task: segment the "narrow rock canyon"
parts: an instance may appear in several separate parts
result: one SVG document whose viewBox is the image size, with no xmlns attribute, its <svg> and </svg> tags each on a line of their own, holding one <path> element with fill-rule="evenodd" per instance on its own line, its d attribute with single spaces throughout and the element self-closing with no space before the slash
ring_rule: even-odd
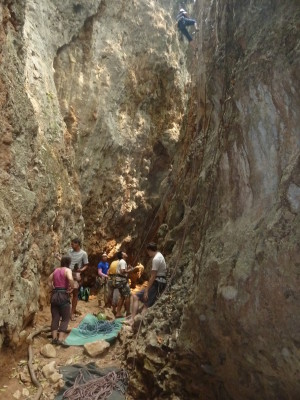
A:
<svg viewBox="0 0 300 400">
<path fill-rule="evenodd" d="M 55 265 L 54 253 L 67 251 L 73 237 L 81 237 L 93 272 L 104 249 L 112 257 L 119 248 L 128 252 L 131 264 L 140 262 L 150 268 L 144 245 L 150 240 L 157 242 L 168 263 L 168 289 L 146 315 L 139 333 L 125 344 L 124 362 L 130 372 L 130 395 L 135 399 L 295 400 L 300 397 L 300 306 L 299 280 L 300 258 L 300 167 L 299 163 L 300 125 L 300 5 L 298 0 L 197 0 L 193 1 L 151 0 L 1 0 L 0 5 L 0 251 L 1 257 L 0 348 L 17 349 L 24 343 L 24 330 L 31 326 L 37 311 L 49 306 L 46 282 Z M 198 22 L 199 30 L 193 37 L 194 49 L 177 31 L 176 16 L 181 6 Z"/>
</svg>

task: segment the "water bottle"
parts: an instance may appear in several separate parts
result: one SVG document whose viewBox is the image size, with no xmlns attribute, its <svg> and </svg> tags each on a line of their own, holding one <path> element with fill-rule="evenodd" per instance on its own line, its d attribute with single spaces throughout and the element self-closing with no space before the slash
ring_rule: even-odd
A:
<svg viewBox="0 0 300 400">
<path fill-rule="evenodd" d="M 82 285 L 80 288 L 79 294 L 79 298 L 82 300 L 84 296 L 84 290 Z"/>
</svg>

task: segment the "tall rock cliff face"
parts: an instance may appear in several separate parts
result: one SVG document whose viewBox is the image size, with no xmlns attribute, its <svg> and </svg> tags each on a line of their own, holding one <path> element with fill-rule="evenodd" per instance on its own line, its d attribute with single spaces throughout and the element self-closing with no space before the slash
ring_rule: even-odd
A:
<svg viewBox="0 0 300 400">
<path fill-rule="evenodd" d="M 123 246 L 135 258 L 142 259 L 142 244 L 149 239 L 157 240 L 168 260 L 171 286 L 148 315 L 136 343 L 128 344 L 127 359 L 129 368 L 133 357 L 137 368 L 132 373 L 131 391 L 134 398 L 148 397 L 151 387 L 151 398 L 259 399 L 293 399 L 299 396 L 299 307 L 299 219 L 300 197 L 299 166 L 299 7 L 296 1 L 222 1 L 185 1 L 186 5 L 199 22 L 200 31 L 195 37 L 198 48 L 195 58 L 184 40 L 180 43 L 173 23 L 179 1 L 38 0 L 4 1 L 0 5 L 0 110 L 1 136 L 0 161 L 1 256 L 0 343 L 18 344 L 20 331 L 32 320 L 37 309 L 46 303 L 45 279 L 54 266 L 53 251 L 66 250 L 71 236 L 82 236 L 93 265 L 103 248 L 109 251 Z"/>
<path fill-rule="evenodd" d="M 147 316 L 146 323 L 136 343 L 129 348 L 128 359 L 133 358 L 136 364 L 134 398 L 146 393 L 137 389 L 140 382 L 143 389 L 149 383 L 155 398 L 165 398 L 246 399 L 294 399 L 300 396 L 300 387 L 296 377 L 299 373 L 299 239 L 299 217 L 300 197 L 299 174 L 299 76 L 299 2 L 290 2 L 201 1 L 195 5 L 194 12 L 200 22 L 201 32 L 198 42 L 199 52 L 191 67 L 193 87 L 187 121 L 182 131 L 181 144 L 176 155 L 170 187 L 170 200 L 160 218 L 166 222 L 164 243 L 176 243 L 169 261 L 171 276 L 176 283 Z M 182 209 L 181 218 L 176 214 Z"/>
<path fill-rule="evenodd" d="M 20 331 L 32 320 L 39 306 L 47 304 L 46 278 L 56 263 L 52 253 L 67 250 L 72 236 L 85 237 L 84 246 L 93 265 L 102 250 L 114 250 L 126 243 L 128 252 L 135 240 L 139 248 L 143 240 L 142 232 L 150 225 L 154 214 L 160 205 L 159 186 L 169 171 L 180 132 L 181 120 L 185 111 L 186 84 L 190 78 L 183 58 L 178 57 L 179 49 L 174 30 L 167 36 L 167 30 L 173 23 L 167 8 L 153 1 L 110 2 L 98 0 L 82 1 L 3 1 L 0 6 L 1 48 L 1 186 L 1 253 L 3 261 L 1 272 L 1 284 L 3 295 L 0 301 L 0 343 L 18 343 Z M 141 256 L 137 250 L 131 257 Z"/>
<path fill-rule="evenodd" d="M 19 333 L 33 318 L 39 306 L 39 296 L 42 302 L 46 291 L 40 291 L 40 284 L 53 268 L 53 252 L 59 250 L 75 234 L 79 235 L 83 230 L 82 208 L 78 182 L 78 175 L 74 167 L 75 154 L 68 131 L 61 115 L 54 81 L 53 60 L 59 47 L 69 40 L 83 25 L 86 19 L 97 10 L 99 2 L 90 2 L 89 6 L 82 9 L 79 15 L 73 11 L 73 4 L 63 5 L 59 2 L 5 1 L 0 4 L 1 50 L 0 82 L 1 88 L 1 148 L 0 152 L 1 168 L 0 206 L 1 210 L 1 254 L 3 263 L 1 268 L 0 331 L 0 345 L 4 342 L 19 343 Z M 69 13 L 72 17 L 66 24 L 64 19 Z"/>
<path fill-rule="evenodd" d="M 76 167 L 80 176 L 80 185 L 85 223 L 85 234 L 88 239 L 91 260 L 105 248 L 109 251 L 125 243 L 133 258 L 137 254 L 133 249 L 140 243 L 146 219 L 151 221 L 155 209 L 160 206 L 159 185 L 168 173 L 178 139 L 185 105 L 185 84 L 189 77 L 185 69 L 179 65 L 178 46 L 174 32 L 167 37 L 167 29 L 174 22 L 161 5 L 150 1 L 118 2 L 101 2 L 96 13 L 86 21 L 84 27 L 71 41 L 60 48 L 54 61 L 55 83 L 61 111 L 75 148 Z"/>
</svg>

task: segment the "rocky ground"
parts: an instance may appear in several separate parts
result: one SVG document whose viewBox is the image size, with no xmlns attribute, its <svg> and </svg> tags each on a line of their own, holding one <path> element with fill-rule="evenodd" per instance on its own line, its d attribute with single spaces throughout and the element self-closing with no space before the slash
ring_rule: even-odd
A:
<svg viewBox="0 0 300 400">
<path fill-rule="evenodd" d="M 55 361 L 57 372 L 61 366 L 79 363 L 86 364 L 90 362 L 95 362 L 99 368 L 109 367 L 120 368 L 122 355 L 124 353 L 123 344 L 128 328 L 125 328 L 120 334 L 116 342 L 110 346 L 109 350 L 102 355 L 97 357 L 90 357 L 85 351 L 83 346 L 73 346 L 66 348 L 59 346 L 51 346 L 48 350 L 57 352 L 55 357 L 45 357 L 40 353 L 45 351 L 45 345 L 52 343 L 48 333 L 42 333 L 35 338 L 33 342 L 34 360 L 34 368 L 37 377 L 43 387 L 43 393 L 41 399 L 45 399 L 49 400 L 54 399 L 58 391 L 63 385 L 63 381 L 59 379 L 45 378 L 42 371 L 43 367 Z M 23 349 L 15 352 L 6 351 L 1 358 L 2 363 L 0 369 L 0 398 L 19 399 L 32 399 L 37 390 L 31 382 L 30 376 L 28 370 L 28 362 L 26 346 L 24 345 Z M 70 321 L 70 328 L 76 327 L 87 313 L 99 313 L 98 301 L 95 296 L 91 296 L 89 302 L 79 301 L 77 308 L 81 315 L 77 317 L 76 321 Z M 49 325 L 51 318 L 50 309 L 46 308 L 37 314 L 34 328 L 25 330 L 28 335 L 37 328 Z"/>
</svg>

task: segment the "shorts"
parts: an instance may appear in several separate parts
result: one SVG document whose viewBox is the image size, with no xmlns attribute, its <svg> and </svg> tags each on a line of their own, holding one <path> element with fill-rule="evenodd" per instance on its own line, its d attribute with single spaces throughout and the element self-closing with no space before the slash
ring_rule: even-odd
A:
<svg viewBox="0 0 300 400">
<path fill-rule="evenodd" d="M 131 291 L 129 286 L 127 282 L 126 284 L 118 288 L 119 291 L 121 296 L 127 298 L 125 297 L 129 297 L 131 295 Z"/>
<path fill-rule="evenodd" d="M 66 289 L 55 289 L 52 291 L 50 303 L 54 306 L 57 307 L 63 307 L 70 304 L 70 298 L 69 294 Z"/>
<path fill-rule="evenodd" d="M 141 302 L 145 304 L 145 306 L 150 307 L 153 305 L 163 292 L 166 286 L 166 283 L 163 283 L 155 281 L 154 282 L 150 289 L 148 293 L 148 300 L 145 302 L 143 298 L 143 297 L 145 290 L 143 290 L 137 293 L 136 295 Z"/>
</svg>

